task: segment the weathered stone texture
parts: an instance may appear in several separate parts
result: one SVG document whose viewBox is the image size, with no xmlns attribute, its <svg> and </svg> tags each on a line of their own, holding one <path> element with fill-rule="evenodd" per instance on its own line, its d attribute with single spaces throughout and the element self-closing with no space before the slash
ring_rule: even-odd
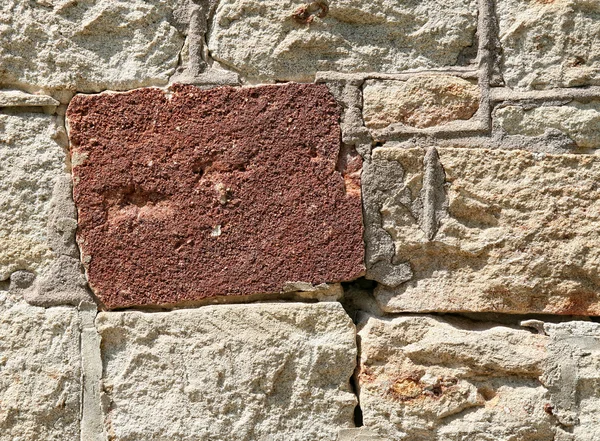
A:
<svg viewBox="0 0 600 441">
<path fill-rule="evenodd" d="M 549 401 L 548 392 L 540 383 L 548 338 L 525 330 L 489 326 L 462 321 L 448 321 L 428 316 L 410 316 L 391 319 L 368 318 L 359 331 L 361 353 L 357 378 L 364 425 L 393 440 L 451 441 L 492 439 L 496 440 L 553 441 L 555 421 L 543 408 Z"/>
<path fill-rule="evenodd" d="M 6 280 L 12 272 L 19 270 L 30 270 L 38 273 L 42 272 L 49 266 L 54 255 L 48 235 L 48 227 L 52 194 L 55 184 L 61 177 L 65 168 L 65 152 L 55 139 L 57 135 L 57 125 L 54 117 L 42 114 L 22 113 L 17 115 L 0 114 L 0 280 Z"/>
<path fill-rule="evenodd" d="M 500 108 L 496 110 L 494 120 L 496 125 L 506 133 L 510 135 L 521 135 L 531 137 L 542 136 L 552 131 L 556 131 L 570 138 L 577 147 L 584 148 L 600 148 L 600 101 L 592 101 L 588 103 L 575 102 L 561 106 L 546 106 L 531 108 L 513 105 Z"/>
<path fill-rule="evenodd" d="M 359 178 L 361 161 L 357 154 L 340 154 L 339 111 L 326 86 L 291 84 L 256 88 L 222 88 L 205 91 L 192 86 L 175 86 L 170 97 L 159 89 L 144 89 L 125 94 L 74 97 L 69 108 L 75 184 L 74 194 L 79 213 L 79 240 L 91 287 L 108 308 L 139 304 L 178 303 L 225 295 L 234 296 L 287 291 L 294 281 L 315 284 L 355 279 L 364 272 Z"/>
<path fill-rule="evenodd" d="M 597 182 L 600 176 L 600 160 L 593 156 L 567 155 L 539 155 L 522 151 L 493 151 L 481 149 L 438 149 L 439 160 L 431 161 L 438 156 L 419 149 L 378 148 L 374 152 L 369 174 L 379 174 L 379 182 L 388 183 L 377 191 L 365 190 L 367 212 L 380 215 L 378 230 L 383 230 L 395 245 L 391 263 L 411 267 L 405 283 L 391 284 L 383 277 L 372 277 L 388 285 L 377 288 L 376 296 L 385 311 L 492 311 L 516 313 L 540 312 L 562 314 L 598 314 L 600 310 L 599 249 L 600 193 Z M 370 249 L 377 248 L 377 231 L 368 240 Z"/>
<path fill-rule="evenodd" d="M 386 81 L 370 80 L 366 81 L 363 91 L 363 115 L 366 126 L 373 129 L 382 128 L 394 123 L 400 123 L 412 127 L 423 128 L 440 125 L 456 120 L 468 120 L 474 115 L 479 106 L 480 95 L 478 86 L 466 80 L 451 75 L 423 75 L 414 77 L 406 81 Z"/>
<path fill-rule="evenodd" d="M 0 441 L 24 441 L 37 440 L 60 441 L 79 439 L 80 397 L 79 323 L 76 310 L 66 308 L 54 308 L 46 310 L 21 303 L 10 304 L 5 291 L 0 291 Z"/>
<path fill-rule="evenodd" d="M 545 364 L 545 372 L 542 380 L 547 386 L 551 394 L 552 413 L 567 431 L 560 440 L 573 441 L 600 441 L 600 421 L 598 417 L 600 409 L 600 323 L 574 321 L 557 324 L 545 323 L 544 330 L 552 338 L 548 347 L 549 356 Z"/>
<path fill-rule="evenodd" d="M 411 0 L 392 1 L 386 0 L 371 1 L 343 0 L 328 2 L 305 2 L 298 0 L 272 0 L 259 2 L 251 0 L 227 0 L 220 2 L 208 40 L 208 46 L 214 58 L 252 80 L 265 81 L 284 80 L 309 81 L 317 71 L 333 70 L 347 72 L 373 71 L 395 72 L 407 69 L 455 65 L 464 49 L 474 44 L 477 21 L 477 2 L 473 0 L 451 0 L 442 2 L 431 0 L 415 2 Z"/>
<path fill-rule="evenodd" d="M 555 87 L 569 87 L 590 84 L 600 84 L 600 46 L 596 43 L 600 37 L 600 3 L 596 1 L 582 0 L 497 0 L 496 5 L 500 29 L 500 38 L 503 50 L 503 74 L 506 84 L 510 87 L 543 89 Z"/>
<path fill-rule="evenodd" d="M 106 0 L 52 1 L 31 2 L 22 0 L 4 0 L 0 16 L 0 85 L 9 85 L 31 90 L 49 90 L 63 88 L 80 91 L 100 91 L 106 89 L 128 89 L 145 85 L 166 84 L 168 78 L 174 71 L 184 37 L 174 28 L 172 14 L 175 0 L 121 1 Z"/>
<path fill-rule="evenodd" d="M 355 326 L 339 304 L 334 302 L 313 304 L 261 304 L 208 306 L 192 310 L 180 310 L 168 313 L 115 312 L 100 313 L 96 321 L 102 340 L 103 382 L 107 403 L 106 423 L 109 435 L 114 441 L 155 440 L 206 441 L 211 440 L 334 441 L 339 429 L 353 426 L 353 412 L 357 401 L 348 383 L 356 365 Z"/>
</svg>

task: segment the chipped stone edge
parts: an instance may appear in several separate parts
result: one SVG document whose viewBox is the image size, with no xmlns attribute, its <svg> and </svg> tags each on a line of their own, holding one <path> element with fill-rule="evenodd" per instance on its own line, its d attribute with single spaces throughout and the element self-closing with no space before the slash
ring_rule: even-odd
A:
<svg viewBox="0 0 600 441">
<path fill-rule="evenodd" d="M 294 302 L 308 303 L 327 302 L 338 302 L 344 297 L 344 290 L 340 282 L 314 285 L 309 282 L 296 282 L 285 282 L 282 288 L 279 292 L 267 293 L 259 293 L 244 295 L 222 295 L 196 300 L 173 303 L 145 304 L 134 304 L 123 307 L 111 308 L 107 308 L 99 299 L 95 299 L 101 312 L 117 312 L 130 310 L 145 311 L 143 312 L 174 311 L 184 309 L 196 308 L 213 305 L 226 305 L 259 303 Z"/>
<path fill-rule="evenodd" d="M 0 108 L 5 107 L 40 107 L 47 108 L 53 113 L 56 107 L 60 105 L 60 102 L 48 95 L 33 94 L 21 91 L 22 90 L 14 90 L 0 90 Z"/>
</svg>

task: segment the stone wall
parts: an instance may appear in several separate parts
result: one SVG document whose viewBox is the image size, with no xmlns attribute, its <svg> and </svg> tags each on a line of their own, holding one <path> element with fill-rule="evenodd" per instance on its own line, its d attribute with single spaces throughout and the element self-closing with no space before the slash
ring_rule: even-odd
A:
<svg viewBox="0 0 600 441">
<path fill-rule="evenodd" d="M 0 441 L 199 441 L 600 441 L 600 158 L 600 3 L 590 0 L 329 0 L 306 3 L 299 0 L 4 0 L 0 12 Z"/>
</svg>

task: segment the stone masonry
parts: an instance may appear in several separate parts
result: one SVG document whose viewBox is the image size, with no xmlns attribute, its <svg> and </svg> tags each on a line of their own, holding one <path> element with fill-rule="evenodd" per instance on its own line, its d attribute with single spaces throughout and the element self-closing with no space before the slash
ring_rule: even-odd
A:
<svg viewBox="0 0 600 441">
<path fill-rule="evenodd" d="M 0 9 L 0 441 L 600 441 L 600 26 L 600 3 L 592 0 L 283 0 L 4 0 Z"/>
</svg>

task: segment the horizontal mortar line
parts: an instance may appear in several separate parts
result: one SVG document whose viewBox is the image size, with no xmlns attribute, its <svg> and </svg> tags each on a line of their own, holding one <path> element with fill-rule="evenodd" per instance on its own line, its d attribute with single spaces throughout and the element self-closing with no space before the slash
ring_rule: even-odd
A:
<svg viewBox="0 0 600 441">
<path fill-rule="evenodd" d="M 331 299 L 331 300 L 315 298 L 289 296 L 289 297 L 260 298 L 233 300 L 225 300 L 213 301 L 215 300 L 193 302 L 189 304 L 171 305 L 160 304 L 154 305 L 134 305 L 121 308 L 109 309 L 99 309 L 98 312 L 109 313 L 131 312 L 154 313 L 159 313 L 201 309 L 208 306 L 228 306 L 235 305 L 242 306 L 252 304 L 290 304 L 294 303 L 311 305 L 312 304 L 332 302 L 341 303 L 341 299 Z"/>
<path fill-rule="evenodd" d="M 595 86 L 584 88 L 561 88 L 546 90 L 522 91 L 518 91 L 508 88 L 491 88 L 490 93 L 491 100 L 495 102 L 506 101 L 532 100 L 575 99 L 579 98 L 583 99 L 600 98 L 600 87 Z"/>
<path fill-rule="evenodd" d="M 461 66 L 454 68 L 445 68 L 408 71 L 400 73 L 380 73 L 376 72 L 354 73 L 346 73 L 331 71 L 320 71 L 315 74 L 315 82 L 363 80 L 371 79 L 382 80 L 407 80 L 414 77 L 430 74 L 446 74 L 456 76 L 467 79 L 478 79 L 480 74 L 479 69 L 475 69 L 471 67 L 462 68 Z"/>
</svg>

